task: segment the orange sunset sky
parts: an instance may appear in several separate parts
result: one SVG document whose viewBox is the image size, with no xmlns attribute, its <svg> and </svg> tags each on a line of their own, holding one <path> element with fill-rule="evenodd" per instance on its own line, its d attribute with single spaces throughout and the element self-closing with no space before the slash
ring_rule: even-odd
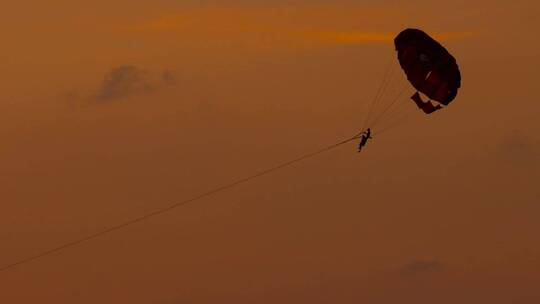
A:
<svg viewBox="0 0 540 304">
<path fill-rule="evenodd" d="M 128 303 L 139 304 L 236 303 L 376 303 L 449 303 L 540 304 L 540 105 L 537 95 L 540 65 L 540 2 L 531 0 L 378 1 L 372 0 L 275 0 L 271 1 L 119 0 L 21 0 L 4 2 L 0 11 L 1 62 L 0 87 L 0 267 L 9 264 L 183 200 L 347 138 L 359 130 L 385 73 L 393 77 L 382 102 L 390 100 L 405 82 L 394 51 L 393 37 L 406 27 L 420 28 L 437 38 L 456 57 L 462 73 L 462 86 L 456 99 L 446 108 L 427 117 L 407 98 L 415 91 L 407 86 L 400 108 L 406 120 L 374 127 L 374 138 L 359 155 L 353 142 L 165 214 L 50 255 L 0 272 L 0 303 Z"/>
</svg>

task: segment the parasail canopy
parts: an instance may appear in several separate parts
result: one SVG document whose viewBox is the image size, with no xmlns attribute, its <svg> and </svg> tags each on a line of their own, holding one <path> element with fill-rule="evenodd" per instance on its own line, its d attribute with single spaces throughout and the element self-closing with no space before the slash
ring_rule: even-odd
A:
<svg viewBox="0 0 540 304">
<path fill-rule="evenodd" d="M 444 105 L 448 105 L 456 96 L 461 84 L 461 77 L 458 65 L 455 59 L 441 44 L 419 29 L 405 29 L 395 37 L 394 42 L 400 65 L 406 74 L 409 81 L 416 90 L 426 95 L 427 97 Z M 431 104 L 422 108 L 418 94 L 414 94 L 413 99 L 426 113 L 430 113 L 434 111 Z"/>
</svg>

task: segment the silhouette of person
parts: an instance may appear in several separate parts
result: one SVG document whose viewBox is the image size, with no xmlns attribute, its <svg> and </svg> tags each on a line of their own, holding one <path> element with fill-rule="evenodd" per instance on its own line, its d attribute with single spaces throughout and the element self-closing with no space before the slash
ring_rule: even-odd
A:
<svg viewBox="0 0 540 304">
<path fill-rule="evenodd" d="M 368 139 L 372 139 L 371 134 L 371 130 L 369 127 L 361 136 L 361 138 L 358 149 L 358 152 L 362 151 L 361 150 L 366 144 L 368 140 Z"/>
</svg>

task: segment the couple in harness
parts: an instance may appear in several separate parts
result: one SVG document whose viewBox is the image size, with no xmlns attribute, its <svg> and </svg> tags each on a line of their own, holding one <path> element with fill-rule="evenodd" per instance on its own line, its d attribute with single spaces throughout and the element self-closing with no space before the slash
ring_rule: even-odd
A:
<svg viewBox="0 0 540 304">
<path fill-rule="evenodd" d="M 439 104 L 435 105 L 429 100 L 427 101 L 423 101 L 420 96 L 418 92 L 416 92 L 411 98 L 416 104 L 419 108 L 423 110 L 426 114 L 430 114 L 438 110 L 442 109 L 442 108 Z M 361 140 L 358 147 L 358 151 L 359 153 L 362 149 L 367 143 L 369 139 L 372 139 L 371 133 L 371 129 L 369 128 L 362 133 L 357 137 Z"/>
<path fill-rule="evenodd" d="M 358 148 L 358 152 L 360 152 L 365 145 L 366 145 L 368 140 L 371 139 L 372 139 L 371 133 L 371 129 L 369 127 L 367 130 L 361 133 L 361 135 L 359 135 L 360 141 Z"/>
</svg>

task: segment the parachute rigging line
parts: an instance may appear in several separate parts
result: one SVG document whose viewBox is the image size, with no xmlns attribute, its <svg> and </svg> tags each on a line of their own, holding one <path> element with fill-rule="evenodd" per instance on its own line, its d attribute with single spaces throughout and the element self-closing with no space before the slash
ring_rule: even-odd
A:
<svg viewBox="0 0 540 304">
<path fill-rule="evenodd" d="M 411 106 L 409 102 L 401 102 L 397 105 L 387 113 L 385 118 L 384 121 L 386 121 L 390 120 L 400 114 L 407 111 L 407 106 Z"/>
<path fill-rule="evenodd" d="M 409 109 L 402 107 L 395 107 L 400 109 L 398 110 L 400 111 L 394 111 L 396 112 L 391 115 L 389 114 L 381 123 L 377 125 L 376 129 L 378 130 L 382 130 L 387 128 L 390 126 L 398 125 L 402 123 L 399 123 L 403 121 L 409 119 L 413 113 L 417 113 L 413 109 Z M 404 103 L 402 104 L 406 104 L 408 103 Z"/>
<path fill-rule="evenodd" d="M 374 109 L 378 103 L 382 98 L 385 92 L 387 85 L 389 81 L 390 74 L 393 74 L 394 67 L 392 64 L 392 58 L 390 58 L 388 62 L 380 84 L 377 90 L 376 94 L 369 105 L 368 111 L 365 118 L 361 128 L 360 132 L 363 132 L 371 119 L 371 115 Z"/>
<path fill-rule="evenodd" d="M 390 125 L 377 131 L 373 136 L 378 136 L 391 130 L 402 125 L 407 122 L 410 117 L 410 116 L 407 115 L 407 116 L 401 118 L 401 119 Z"/>
<path fill-rule="evenodd" d="M 395 105 L 398 100 L 400 100 L 403 94 L 406 90 L 406 86 L 405 84 L 398 94 L 388 105 L 375 119 L 371 124 L 371 125 L 375 126 L 384 116 L 387 112 L 389 110 Z"/>
<path fill-rule="evenodd" d="M 149 219 L 171 211 L 178 208 L 229 189 L 257 178 L 271 173 L 306 159 L 310 158 L 338 147 L 358 138 L 358 134 L 354 136 L 291 160 L 244 178 L 239 179 L 235 181 L 213 189 L 199 195 L 170 205 L 131 219 L 124 222 L 83 237 L 65 243 L 56 247 L 49 249 L 28 257 L 0 267 L 0 272 L 37 260 L 69 248 L 74 247 L 83 243 L 100 237 L 106 234 L 108 234 Z"/>
<path fill-rule="evenodd" d="M 386 98 L 392 94 L 391 92 L 394 90 L 395 86 L 394 75 L 395 77 L 395 67 L 393 64 L 389 74 L 389 75 L 378 99 L 376 101 L 375 105 L 367 123 L 369 127 L 371 123 L 368 121 L 372 119 L 373 115 L 377 116 L 380 111 L 379 105 L 383 108 Z"/>
<path fill-rule="evenodd" d="M 408 113 L 405 114 L 405 115 L 401 117 L 396 121 L 380 129 L 377 129 L 374 135 L 374 136 L 378 136 L 386 132 L 404 124 L 410 120 L 412 112 Z"/>
</svg>

